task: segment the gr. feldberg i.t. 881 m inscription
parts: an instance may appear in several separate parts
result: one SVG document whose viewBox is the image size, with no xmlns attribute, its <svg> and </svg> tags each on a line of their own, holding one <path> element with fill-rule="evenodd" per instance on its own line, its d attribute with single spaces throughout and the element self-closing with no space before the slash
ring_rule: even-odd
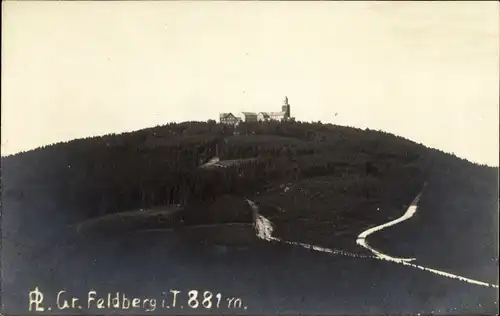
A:
<svg viewBox="0 0 500 316">
<path fill-rule="evenodd" d="M 201 290 L 189 289 L 185 291 L 175 289 L 171 289 L 163 292 L 156 297 L 135 297 L 123 292 L 105 293 L 99 293 L 94 290 L 90 290 L 85 297 L 78 297 L 73 295 L 65 290 L 61 290 L 56 293 L 55 301 L 50 302 L 45 299 L 44 294 L 38 287 L 29 292 L 29 312 L 36 312 L 65 311 L 75 311 L 87 309 L 112 310 L 134 310 L 148 312 L 152 312 L 162 309 L 166 310 L 171 309 L 236 309 L 247 310 L 241 298 L 207 290 Z"/>
</svg>

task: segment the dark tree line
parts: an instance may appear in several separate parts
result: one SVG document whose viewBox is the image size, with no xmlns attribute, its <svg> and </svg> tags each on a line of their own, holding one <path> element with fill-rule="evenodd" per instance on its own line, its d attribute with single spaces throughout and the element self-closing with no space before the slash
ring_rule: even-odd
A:
<svg viewBox="0 0 500 316">
<path fill-rule="evenodd" d="M 360 182 L 368 176 L 388 178 L 406 176 L 421 183 L 443 154 L 397 136 L 381 132 L 325 124 L 293 122 L 242 123 L 236 127 L 211 122 L 187 122 L 155 127 L 129 133 L 81 139 L 40 148 L 12 156 L 2 158 L 2 180 L 3 194 L 9 198 L 30 200 L 34 203 L 40 198 L 49 198 L 61 207 L 94 216 L 166 204 L 187 204 L 213 200 L 218 196 L 229 194 L 238 195 L 252 194 L 274 181 L 293 180 L 326 175 L 359 175 Z M 200 169 L 200 165 L 216 155 L 217 151 L 221 159 L 259 158 L 255 161 L 230 168 L 211 170 Z"/>
</svg>

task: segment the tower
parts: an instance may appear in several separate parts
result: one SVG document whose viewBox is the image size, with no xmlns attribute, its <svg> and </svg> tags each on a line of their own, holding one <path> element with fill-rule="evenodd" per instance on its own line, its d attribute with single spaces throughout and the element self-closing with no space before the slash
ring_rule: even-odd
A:
<svg viewBox="0 0 500 316">
<path fill-rule="evenodd" d="M 290 117 L 290 104 L 288 102 L 288 97 L 285 96 L 285 98 L 282 107 L 282 111 L 284 114 L 284 119 L 289 119 Z"/>
</svg>

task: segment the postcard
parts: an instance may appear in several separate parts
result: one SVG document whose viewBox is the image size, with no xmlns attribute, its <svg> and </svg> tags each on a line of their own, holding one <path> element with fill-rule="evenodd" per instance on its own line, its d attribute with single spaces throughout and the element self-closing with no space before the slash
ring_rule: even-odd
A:
<svg viewBox="0 0 500 316">
<path fill-rule="evenodd" d="M 2 6 L 1 237 L 1 315 L 351 315 L 498 314 L 499 6 L 497 2 L 243 1 L 3 1 Z"/>
</svg>

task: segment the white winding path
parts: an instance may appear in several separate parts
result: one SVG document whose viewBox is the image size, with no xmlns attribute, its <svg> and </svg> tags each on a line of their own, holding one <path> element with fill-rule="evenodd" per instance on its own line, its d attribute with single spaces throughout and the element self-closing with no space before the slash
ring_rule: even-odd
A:
<svg viewBox="0 0 500 316">
<path fill-rule="evenodd" d="M 290 241 L 286 241 L 276 237 L 272 236 L 273 231 L 274 227 L 271 221 L 266 218 L 258 213 L 258 206 L 252 201 L 246 198 L 246 201 L 251 207 L 253 211 L 254 226 L 255 228 L 257 237 L 263 240 L 269 241 L 280 242 L 318 251 L 328 253 L 341 255 L 353 257 L 358 258 L 375 258 L 372 256 L 366 256 L 358 254 L 348 252 L 338 249 L 327 248 L 298 242 Z"/>
<path fill-rule="evenodd" d="M 252 207 L 254 218 L 254 224 L 258 238 L 268 241 L 275 241 L 300 246 L 305 248 L 328 253 L 344 255 L 359 258 L 371 258 L 379 260 L 383 260 L 401 264 L 436 274 L 442 276 L 459 280 L 465 282 L 482 286 L 489 287 L 498 288 L 498 285 L 488 283 L 472 279 L 446 272 L 435 269 L 429 268 L 411 263 L 416 258 L 396 258 L 380 252 L 369 246 L 365 239 L 372 233 L 397 224 L 410 218 L 416 213 L 419 200 L 422 193 L 422 191 L 413 201 L 406 212 L 400 218 L 378 226 L 369 229 L 361 233 L 357 238 L 356 243 L 372 252 L 376 256 L 365 256 L 347 252 L 339 249 L 333 249 L 296 242 L 282 240 L 271 235 L 274 228 L 272 223 L 266 218 L 258 213 L 258 207 L 253 201 L 246 199 L 247 203 Z"/>
<path fill-rule="evenodd" d="M 394 220 L 378 226 L 369 229 L 361 233 L 357 238 L 356 243 L 361 246 L 369 250 L 373 253 L 379 258 L 387 260 L 395 261 L 400 262 L 407 262 L 414 261 L 416 258 L 397 258 L 389 256 L 378 251 L 369 246 L 366 240 L 366 237 L 375 232 L 391 226 L 395 225 L 412 217 L 416 213 L 417 207 L 418 202 L 422 193 L 420 193 L 412 202 L 408 209 L 404 215 Z"/>
<path fill-rule="evenodd" d="M 417 212 L 417 206 L 423 190 L 413 201 L 406 212 L 400 218 L 378 226 L 369 229 L 361 233 L 358 237 L 356 241 L 357 244 L 369 250 L 376 255 L 376 259 L 384 260 L 393 262 L 420 269 L 439 275 L 460 280 L 469 283 L 489 287 L 499 288 L 498 285 L 496 285 L 472 279 L 446 272 L 410 263 L 410 261 L 416 260 L 413 258 L 396 258 L 380 252 L 369 246 L 366 239 L 369 235 L 375 232 L 394 225 L 411 218 Z M 424 187 L 425 190 L 426 183 Z"/>
</svg>

